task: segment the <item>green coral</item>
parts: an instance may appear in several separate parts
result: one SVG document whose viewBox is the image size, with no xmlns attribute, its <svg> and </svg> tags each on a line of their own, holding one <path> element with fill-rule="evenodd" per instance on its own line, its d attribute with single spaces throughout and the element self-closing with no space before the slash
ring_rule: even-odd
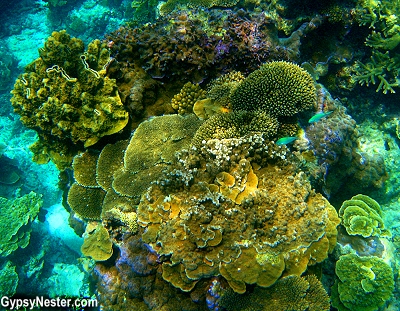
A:
<svg viewBox="0 0 400 311">
<path fill-rule="evenodd" d="M 128 121 L 128 114 L 124 107 L 118 94 L 116 81 L 105 76 L 110 57 L 108 49 L 98 40 L 91 42 L 85 53 L 83 43 L 80 39 L 72 38 L 64 31 L 53 32 L 46 42 L 43 48 L 39 49 L 40 57 L 26 67 L 25 72 L 18 77 L 12 92 L 13 96 L 11 100 L 15 112 L 21 116 L 21 121 L 25 126 L 37 130 L 40 140 L 30 147 L 34 154 L 34 160 L 39 163 L 44 163 L 52 159 L 60 170 L 68 167 L 73 157 L 79 149 L 93 145 L 103 136 L 114 134 L 124 128 Z"/>
<path fill-rule="evenodd" d="M 2 297 L 7 296 L 11 296 L 15 295 L 19 280 L 18 275 L 16 271 L 16 267 L 11 261 L 7 261 L 0 270 L 0 296 Z"/>
<path fill-rule="evenodd" d="M 30 238 L 30 225 L 38 214 L 43 202 L 40 195 L 39 195 L 34 192 L 30 192 L 30 193 L 15 199 L 7 199 L 3 197 L 0 197 L 0 256 L 7 256 L 19 248 L 19 247 L 24 248 L 29 244 Z"/>
<path fill-rule="evenodd" d="M 339 211 L 339 216 L 342 220 L 342 224 L 346 229 L 347 233 L 351 235 L 361 235 L 364 237 L 376 236 L 381 237 L 386 236 L 390 236 L 390 232 L 385 228 L 382 216 L 382 212 L 379 204 L 374 200 L 368 196 L 359 194 L 354 196 L 349 200 L 344 201 Z"/>
<path fill-rule="evenodd" d="M 279 126 L 278 120 L 274 117 L 272 117 L 265 113 L 261 112 L 253 112 L 240 111 L 236 112 L 217 114 L 205 121 L 197 131 L 192 141 L 192 144 L 197 147 L 201 147 L 202 143 L 211 139 L 221 139 L 238 138 L 253 133 L 258 133 L 260 132 L 264 134 L 266 138 L 272 138 L 277 134 Z"/>
<path fill-rule="evenodd" d="M 248 111 L 254 111 L 261 110 L 273 116 L 292 116 L 299 112 L 316 107 L 316 89 L 313 78 L 306 70 L 293 63 L 281 61 L 266 63 L 257 70 L 252 73 L 237 86 L 231 97 L 232 109 L 235 111 L 243 110 Z"/>
<path fill-rule="evenodd" d="M 399 20 L 400 8 L 398 1 L 382 0 L 360 0 L 354 12 L 356 18 L 359 24 L 368 26 L 374 30 L 367 36 L 365 44 L 372 48 L 370 59 L 366 63 L 356 62 L 356 73 L 353 79 L 363 85 L 375 84 L 378 80 L 379 82 L 376 92 L 382 91 L 384 94 L 391 93 L 395 93 L 395 88 L 400 87 L 400 79 L 398 78 L 400 71 L 400 55 L 396 49 L 400 42 L 400 29 Z"/>
<path fill-rule="evenodd" d="M 201 100 L 205 98 L 205 91 L 201 89 L 201 88 L 198 84 L 194 84 L 190 82 L 188 82 L 182 87 L 181 91 L 172 98 L 171 103 L 172 108 L 176 110 L 179 114 L 183 115 L 184 114 L 193 112 L 193 106 L 197 100 Z"/>
<path fill-rule="evenodd" d="M 335 272 L 339 279 L 334 286 L 332 290 L 332 304 L 340 311 L 374 311 L 379 309 L 390 298 L 394 288 L 393 272 L 390 266 L 380 258 L 373 256 L 360 257 L 354 254 L 348 254 L 340 257 L 336 264 Z"/>
<path fill-rule="evenodd" d="M 230 97 L 233 92 L 241 81 L 244 80 L 244 76 L 240 72 L 236 71 L 233 71 L 220 77 L 214 80 L 208 85 L 207 90 L 207 96 L 215 102 L 219 104 L 224 107 L 230 107 Z"/>
</svg>

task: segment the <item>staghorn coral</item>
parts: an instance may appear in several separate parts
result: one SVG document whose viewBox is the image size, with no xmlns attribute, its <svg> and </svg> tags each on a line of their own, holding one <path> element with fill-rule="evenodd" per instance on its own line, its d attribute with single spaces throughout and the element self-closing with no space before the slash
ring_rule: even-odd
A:
<svg viewBox="0 0 400 311">
<path fill-rule="evenodd" d="M 119 97 L 116 82 L 106 76 L 106 69 L 110 60 L 110 55 L 105 45 L 96 40 L 89 44 L 88 50 L 84 53 L 83 42 L 77 38 L 72 38 L 64 31 L 53 32 L 46 42 L 43 48 L 39 49 L 40 57 L 26 67 L 26 72 L 20 75 L 16 80 L 11 101 L 15 112 L 21 116 L 21 121 L 24 125 L 37 131 L 39 135 L 39 140 L 31 149 L 34 153 L 34 159 L 40 164 L 52 159 L 61 171 L 67 167 L 78 150 L 95 144 L 101 137 L 116 133 L 123 129 L 128 121 L 128 115 Z"/>
<path fill-rule="evenodd" d="M 391 236 L 390 232 L 385 227 L 382 217 L 382 212 L 379 204 L 373 199 L 365 195 L 359 194 L 354 196 L 349 200 L 344 201 L 338 213 L 342 221 L 343 226 L 345 227 L 348 234 L 353 235 L 360 235 L 366 238 L 373 236 L 383 237 L 386 236 Z"/>
<path fill-rule="evenodd" d="M 19 198 L 11 199 L 0 197 L 0 220 L 1 218 L 0 227 L 0 255 L 5 257 L 11 254 L 19 248 L 23 248 L 27 247 L 30 241 L 31 224 L 36 218 L 43 203 L 40 195 L 33 192 L 31 192 Z"/>
<path fill-rule="evenodd" d="M 201 89 L 199 85 L 190 83 L 192 82 L 187 82 L 182 88 L 180 92 L 173 97 L 171 101 L 172 108 L 176 110 L 180 115 L 193 112 L 193 106 L 197 100 L 201 100 L 205 98 L 205 91 Z"/>
<path fill-rule="evenodd" d="M 81 247 L 81 251 L 84 256 L 90 257 L 96 261 L 104 261 L 110 258 L 113 254 L 112 243 L 108 232 L 100 223 L 94 226 L 90 225 L 87 226 L 84 236 L 84 241 Z"/>
<path fill-rule="evenodd" d="M 192 144 L 197 147 L 201 146 L 203 142 L 212 139 L 221 139 L 238 138 L 253 133 L 260 132 L 264 134 L 266 138 L 274 138 L 278 131 L 279 123 L 277 119 L 263 112 L 250 112 L 241 111 L 237 112 L 232 112 L 224 114 L 216 114 L 204 122 L 197 131 L 192 141 Z"/>
<path fill-rule="evenodd" d="M 339 279 L 332 289 L 332 305 L 340 311 L 354 310 L 355 311 L 376 311 L 389 299 L 394 289 L 393 271 L 391 267 L 383 260 L 377 257 L 373 256 L 360 257 L 354 254 L 348 254 L 340 257 L 336 264 L 335 272 Z"/>
<path fill-rule="evenodd" d="M 151 246 L 156 253 L 163 258 L 163 278 L 184 291 L 191 291 L 199 280 L 222 274 L 234 291 L 241 293 L 246 292 L 246 284 L 257 284 L 264 287 L 272 285 L 282 275 L 299 275 L 305 271 L 307 266 L 323 261 L 336 243 L 336 226 L 340 223 L 335 210 L 322 196 L 312 191 L 304 173 L 294 173 L 294 167 L 288 164 L 285 168 L 274 164 L 277 156 L 272 150 L 271 157 L 257 157 L 266 151 L 250 148 L 249 144 L 257 144 L 256 139 L 248 137 L 239 139 L 209 140 L 196 155 L 196 151 L 192 150 L 193 156 L 181 154 L 182 168 L 173 171 L 162 180 L 152 186 L 143 196 L 138 208 L 138 223 L 146 229 L 142 237 L 143 241 Z M 239 143 L 248 148 L 239 148 L 242 158 L 238 154 L 234 160 L 227 159 L 223 164 L 217 162 L 209 143 L 217 141 L 228 156 L 230 148 Z M 252 153 L 255 161 L 264 165 L 250 164 Z M 272 148 L 273 143 L 264 149 Z M 202 164 L 202 158 L 207 165 Z"/>
<path fill-rule="evenodd" d="M 218 302 L 218 306 L 230 311 L 285 311 L 289 310 L 294 311 L 330 311 L 330 306 L 329 297 L 322 285 L 315 275 L 309 275 L 302 277 L 293 275 L 278 280 L 275 284 L 268 288 L 264 288 L 256 287 L 253 292 L 240 295 L 229 289 L 221 294 Z"/>
<path fill-rule="evenodd" d="M 316 90 L 313 79 L 309 73 L 297 65 L 293 63 L 282 61 L 268 62 L 252 73 L 238 85 L 232 94 L 231 98 L 232 108 L 235 111 L 245 110 L 246 111 L 256 111 L 261 110 L 273 116 L 292 116 L 299 112 L 317 107 L 316 106 Z"/>
</svg>

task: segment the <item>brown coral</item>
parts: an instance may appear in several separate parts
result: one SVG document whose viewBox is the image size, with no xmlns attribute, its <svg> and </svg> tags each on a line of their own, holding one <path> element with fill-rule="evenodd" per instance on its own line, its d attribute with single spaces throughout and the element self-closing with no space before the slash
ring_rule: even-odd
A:
<svg viewBox="0 0 400 311">
<path fill-rule="evenodd" d="M 243 293 L 246 289 L 246 284 L 257 284 L 261 286 L 270 286 L 282 275 L 300 275 L 306 270 L 307 266 L 324 260 L 335 242 L 336 227 L 339 222 L 335 209 L 319 194 L 314 194 L 303 173 L 293 175 L 293 171 L 285 170 L 273 166 L 265 167 L 253 166 L 244 159 L 237 163 L 232 163 L 230 171 L 220 172 L 218 176 L 198 172 L 195 178 L 196 182 L 184 188 L 180 186 L 173 192 L 169 189 L 164 192 L 162 187 L 153 185 L 143 197 L 138 209 L 138 222 L 147 230 L 143 235 L 143 241 L 149 244 L 161 256 L 168 258 L 162 265 L 168 266 L 168 281 L 184 290 L 190 290 L 199 279 L 222 274 L 236 292 Z M 192 285 L 183 286 L 183 279 L 186 285 L 190 279 Z"/>
</svg>

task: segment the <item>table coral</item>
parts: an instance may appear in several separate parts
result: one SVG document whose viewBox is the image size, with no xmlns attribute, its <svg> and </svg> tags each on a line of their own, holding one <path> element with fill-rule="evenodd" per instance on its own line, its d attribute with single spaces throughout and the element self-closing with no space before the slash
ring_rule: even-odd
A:
<svg viewBox="0 0 400 311">
<path fill-rule="evenodd" d="M 26 67 L 26 72 L 20 75 L 16 80 L 11 101 L 15 112 L 21 116 L 21 121 L 25 126 L 37 130 L 39 137 L 38 143 L 30 149 L 34 150 L 34 158 L 39 162 L 44 162 L 52 159 L 60 169 L 64 169 L 78 150 L 95 144 L 101 137 L 119 132 L 128 123 L 128 114 L 124 107 L 118 94 L 116 81 L 106 76 L 106 70 L 110 60 L 110 55 L 105 45 L 96 40 L 89 44 L 88 51 L 84 52 L 83 41 L 71 37 L 64 31 L 52 33 L 45 43 L 44 47 L 39 50 L 40 57 Z"/>
<path fill-rule="evenodd" d="M 257 70 L 253 72 L 237 86 L 231 97 L 232 109 L 235 111 L 245 110 L 246 111 L 254 111 L 261 110 L 273 116 L 292 116 L 299 112 L 317 107 L 316 106 L 316 89 L 314 81 L 309 73 L 297 65 L 293 63 L 281 61 L 269 62 L 263 65 Z"/>
<path fill-rule="evenodd" d="M 212 154 L 208 155 L 215 163 L 205 160 L 206 165 L 201 165 L 201 152 L 209 152 L 204 145 L 197 156 L 181 155 L 182 162 L 194 162 L 172 172 L 164 182 L 152 186 L 143 196 L 138 208 L 138 223 L 147 230 L 142 237 L 144 242 L 149 244 L 158 255 L 165 258 L 163 265 L 168 272 L 164 278 L 184 291 L 190 291 L 200 279 L 207 278 L 221 274 L 236 292 L 242 293 L 246 292 L 246 284 L 257 284 L 261 286 L 270 286 L 283 275 L 301 275 L 310 265 L 323 261 L 336 243 L 336 227 L 339 222 L 335 209 L 320 195 L 312 191 L 304 173 L 295 173 L 289 165 L 284 168 L 274 165 L 274 152 L 269 158 L 264 156 L 262 160 L 255 155 L 257 161 L 266 161 L 263 166 L 252 164 L 246 158 L 227 161 L 222 165 L 218 164 Z M 244 156 L 253 153 L 248 145 L 247 139 L 216 140 L 222 145 L 232 146 L 239 142 L 247 146 Z"/>
<path fill-rule="evenodd" d="M 33 192 L 31 192 L 21 197 L 13 199 L 7 199 L 0 196 L 0 219 L 3 219 L 0 223 L 0 255 L 4 257 L 9 255 L 19 248 L 25 248 L 30 242 L 31 223 L 35 220 L 43 203 L 40 195 Z"/>
<path fill-rule="evenodd" d="M 394 289 L 393 271 L 391 267 L 383 260 L 377 257 L 373 256 L 360 257 L 354 254 L 349 254 L 340 257 L 336 264 L 335 272 L 339 279 L 332 290 L 332 305 L 340 311 L 352 310 L 357 311 L 377 311 L 389 299 Z"/>
<path fill-rule="evenodd" d="M 361 194 L 354 196 L 349 200 L 344 201 L 339 211 L 339 215 L 342 220 L 342 224 L 346 229 L 347 233 L 351 235 L 360 235 L 365 238 L 373 236 L 383 237 L 386 236 L 391 236 L 390 232 L 385 227 L 382 217 L 382 212 L 379 204 L 373 199 L 365 195 Z"/>
</svg>

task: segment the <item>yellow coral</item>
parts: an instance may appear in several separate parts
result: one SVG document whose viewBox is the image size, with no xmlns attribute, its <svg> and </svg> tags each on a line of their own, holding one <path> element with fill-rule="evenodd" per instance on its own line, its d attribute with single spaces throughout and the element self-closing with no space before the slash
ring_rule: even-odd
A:
<svg viewBox="0 0 400 311">
<path fill-rule="evenodd" d="M 81 248 L 82 254 L 91 258 L 97 261 L 104 261 L 108 259 L 112 256 L 113 252 L 112 245 L 108 231 L 100 224 L 99 224 L 94 228 L 88 225 L 85 233 L 85 237 L 84 242 Z"/>
<path fill-rule="evenodd" d="M 182 115 L 182 114 L 189 113 L 193 111 L 193 105 L 197 102 L 195 101 L 201 100 L 205 98 L 205 91 L 201 89 L 198 84 L 192 84 L 191 82 L 187 82 L 182 88 L 180 92 L 173 97 L 171 101 L 171 105 L 178 113 Z"/>
</svg>

